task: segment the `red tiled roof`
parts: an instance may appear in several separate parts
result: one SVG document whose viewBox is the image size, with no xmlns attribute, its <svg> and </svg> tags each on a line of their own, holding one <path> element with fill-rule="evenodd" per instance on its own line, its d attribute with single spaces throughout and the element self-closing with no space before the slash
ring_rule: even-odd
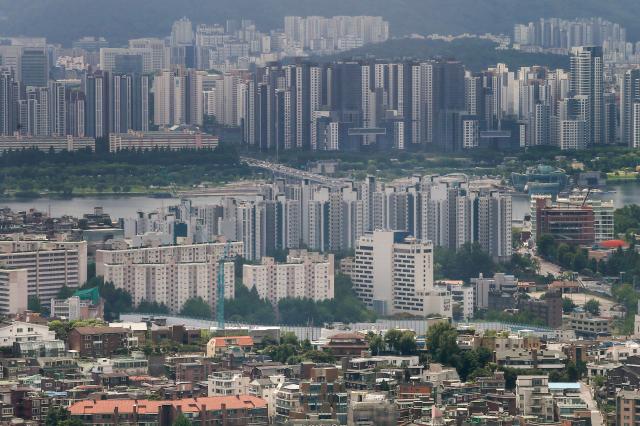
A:
<svg viewBox="0 0 640 426">
<path fill-rule="evenodd" d="M 253 346 L 254 342 L 251 336 L 226 336 L 224 337 L 215 337 L 211 339 L 215 342 L 215 347 L 238 346 Z"/>
<path fill-rule="evenodd" d="M 266 408 L 266 403 L 263 399 L 247 395 L 240 395 L 239 397 L 231 396 L 225 396 L 194 398 L 175 400 L 156 401 L 146 400 L 89 400 L 77 402 L 69 407 L 69 412 L 74 415 L 111 414 L 117 409 L 119 414 L 133 414 L 135 410 L 139 414 L 157 414 L 160 407 L 164 405 L 171 405 L 176 408 L 180 407 L 182 412 L 199 412 L 205 405 L 208 412 L 209 411 L 221 410 L 223 404 L 229 409 L 243 409 Z"/>
<path fill-rule="evenodd" d="M 599 244 L 600 247 L 607 248 L 609 248 L 628 247 L 629 244 L 623 240 L 617 239 L 615 239 L 611 240 L 601 241 Z"/>
</svg>

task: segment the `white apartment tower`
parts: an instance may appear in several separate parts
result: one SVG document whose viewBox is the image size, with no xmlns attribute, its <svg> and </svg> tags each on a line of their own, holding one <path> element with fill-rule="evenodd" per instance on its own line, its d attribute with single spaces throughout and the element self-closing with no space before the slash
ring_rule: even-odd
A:
<svg viewBox="0 0 640 426">
<path fill-rule="evenodd" d="M 451 317 L 451 298 L 449 293 L 433 286 L 433 244 L 429 242 L 422 242 L 407 236 L 406 232 L 378 230 L 360 237 L 357 244 L 352 278 L 356 294 L 364 303 L 382 315 L 391 315 L 399 313 L 408 313 L 420 316 L 433 314 Z"/>
</svg>

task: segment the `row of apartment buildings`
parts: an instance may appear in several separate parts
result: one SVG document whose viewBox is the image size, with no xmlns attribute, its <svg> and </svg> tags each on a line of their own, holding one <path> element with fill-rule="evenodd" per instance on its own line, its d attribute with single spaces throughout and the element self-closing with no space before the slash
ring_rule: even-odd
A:
<svg viewBox="0 0 640 426">
<path fill-rule="evenodd" d="M 512 202 L 510 196 L 494 189 L 476 187 L 463 175 L 415 176 L 401 182 L 384 184 L 371 177 L 359 182 L 336 181 L 327 185 L 304 180 L 300 183 L 289 183 L 282 179 L 258 187 L 258 196 L 226 196 L 217 204 L 193 207 L 188 202 L 172 211 L 166 220 L 161 217 L 141 217 L 125 221 L 125 229 L 147 229 L 166 230 L 165 222 L 186 223 L 186 239 L 198 242 L 210 241 L 220 234 L 230 241 L 240 241 L 244 243 L 243 257 L 254 262 L 282 250 L 306 247 L 310 250 L 322 252 L 354 249 L 363 235 L 381 229 L 404 231 L 422 241 L 432 241 L 434 245 L 456 250 L 469 243 L 477 243 L 495 259 L 508 259 L 512 253 Z"/>
</svg>

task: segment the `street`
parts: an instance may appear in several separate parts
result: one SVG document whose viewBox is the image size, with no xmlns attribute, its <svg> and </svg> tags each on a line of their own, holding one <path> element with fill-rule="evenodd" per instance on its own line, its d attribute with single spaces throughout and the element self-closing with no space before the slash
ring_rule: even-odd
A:
<svg viewBox="0 0 640 426">
<path fill-rule="evenodd" d="M 580 392 L 582 399 L 586 402 L 588 407 L 591 411 L 591 422 L 592 426 L 603 426 L 604 422 L 602 414 L 598 409 L 597 405 L 592 395 L 592 390 L 590 386 L 586 383 L 580 381 Z"/>
<path fill-rule="evenodd" d="M 553 263 L 547 261 L 538 256 L 533 249 L 521 248 L 517 251 L 523 255 L 527 254 L 531 255 L 534 259 L 538 261 L 539 265 L 539 269 L 538 273 L 543 276 L 550 274 L 555 277 L 559 277 L 562 273 L 560 266 Z"/>
</svg>

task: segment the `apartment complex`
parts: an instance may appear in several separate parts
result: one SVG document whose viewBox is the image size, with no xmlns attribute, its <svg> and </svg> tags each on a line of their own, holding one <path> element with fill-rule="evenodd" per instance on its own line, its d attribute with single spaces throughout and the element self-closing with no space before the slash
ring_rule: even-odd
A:
<svg viewBox="0 0 640 426">
<path fill-rule="evenodd" d="M 173 314 L 179 312 L 186 301 L 195 297 L 200 297 L 211 306 L 215 306 L 218 298 L 217 282 L 219 262 L 226 254 L 226 261 L 221 265 L 224 269 L 224 298 L 234 298 L 234 258 L 243 254 L 243 245 L 240 241 L 233 243 L 213 243 L 177 246 L 166 246 L 147 248 L 135 248 L 120 250 L 98 250 L 96 254 L 96 273 L 107 281 L 113 282 L 116 288 L 126 289 L 131 295 L 135 306 L 143 301 L 154 302 L 166 305 Z"/>
<path fill-rule="evenodd" d="M 421 316 L 433 314 L 451 317 L 451 295 L 445 290 L 434 286 L 433 277 L 433 244 L 429 242 L 422 242 L 411 237 L 405 232 L 379 230 L 361 237 L 356 247 L 352 279 L 357 296 L 367 305 L 382 315 L 392 315 L 398 313 L 408 313 Z"/>
<path fill-rule="evenodd" d="M 261 265 L 243 265 L 243 284 L 250 289 L 255 288 L 261 298 L 269 300 L 274 306 L 280 300 L 286 298 L 305 298 L 319 301 L 334 298 L 334 261 L 333 254 L 323 254 L 311 252 L 304 250 L 291 250 L 285 263 L 279 263 L 270 257 L 263 257 Z"/>
<path fill-rule="evenodd" d="M 174 150 L 185 149 L 213 149 L 217 147 L 218 143 L 218 138 L 214 136 L 193 131 L 149 131 L 145 132 L 135 131 L 130 131 L 127 133 L 111 133 L 109 136 L 109 148 L 111 152 L 116 152 L 122 150 L 141 150 L 164 149 Z"/>
<path fill-rule="evenodd" d="M 87 280 L 87 243 L 83 241 L 77 242 L 63 242 L 42 240 L 44 241 L 0 241 L 0 267 L 25 269 L 28 271 L 27 282 L 28 296 L 36 296 L 41 300 L 49 300 L 57 295 L 58 291 L 64 286 L 71 288 L 81 287 Z"/>
<path fill-rule="evenodd" d="M 86 149 L 95 150 L 95 139 L 86 137 L 79 137 L 71 135 L 65 136 L 26 136 L 19 135 L 15 136 L 0 136 L 0 152 L 21 150 L 26 149 L 37 149 L 41 151 L 48 151 L 52 150 L 56 152 L 67 151 L 74 151 Z"/>
</svg>

